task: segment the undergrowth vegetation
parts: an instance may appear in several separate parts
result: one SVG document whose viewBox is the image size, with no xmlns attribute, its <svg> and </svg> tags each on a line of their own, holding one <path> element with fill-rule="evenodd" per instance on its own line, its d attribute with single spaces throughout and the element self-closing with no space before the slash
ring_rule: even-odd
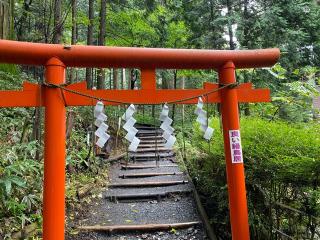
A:
<svg viewBox="0 0 320 240">
<path fill-rule="evenodd" d="M 318 123 L 289 123 L 281 121 L 270 121 L 257 118 L 241 118 L 241 134 L 246 175 L 247 194 L 250 218 L 251 234 L 253 239 L 274 239 L 279 230 L 295 239 L 316 239 L 320 237 L 318 232 L 320 215 L 320 157 L 319 153 L 320 145 L 320 127 Z M 211 125 L 215 128 L 214 136 L 210 143 L 202 140 L 202 136 L 198 130 L 190 141 L 186 141 L 187 147 L 186 162 L 191 175 L 203 197 L 203 201 L 216 232 L 224 239 L 230 239 L 229 231 L 230 227 L 228 209 L 228 199 L 222 135 L 218 119 L 212 119 Z"/>
<path fill-rule="evenodd" d="M 0 112 L 1 123 L 0 132 L 0 239 L 27 239 L 29 228 L 32 227 L 32 231 L 41 235 L 42 213 L 43 179 L 43 151 L 44 129 L 43 119 L 45 111 L 33 108 L 2 108 Z M 66 184 L 66 202 L 68 207 L 73 207 L 79 200 L 77 193 L 81 188 L 91 184 L 101 185 L 102 179 L 106 180 L 105 169 L 107 166 L 100 158 L 93 154 L 91 139 L 88 144 L 87 136 L 92 134 L 91 127 L 93 116 L 92 107 L 83 107 L 81 108 L 69 108 L 67 116 L 68 120 L 67 142 L 66 143 L 68 148 L 66 162 L 67 179 Z M 24 79 L 24 74 L 12 72 L 8 73 L 0 71 L 0 87 L 3 89 L 14 89 L 21 88 L 22 83 L 21 79 Z M 114 136 L 114 124 L 116 117 L 110 117 L 111 130 Z M 35 82 L 32 78 L 26 79 Z"/>
</svg>

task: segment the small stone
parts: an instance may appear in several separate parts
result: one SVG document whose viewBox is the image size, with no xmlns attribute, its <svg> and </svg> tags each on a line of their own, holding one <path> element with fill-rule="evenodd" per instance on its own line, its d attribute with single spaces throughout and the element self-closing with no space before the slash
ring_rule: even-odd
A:
<svg viewBox="0 0 320 240">
<path fill-rule="evenodd" d="M 175 203 L 176 202 L 177 202 L 181 200 L 181 197 L 177 196 L 174 198 Z"/>
<path fill-rule="evenodd" d="M 193 233 L 194 230 L 193 227 L 191 227 L 187 229 L 187 233 L 189 234 Z"/>
<path fill-rule="evenodd" d="M 142 239 L 147 239 L 148 237 L 148 235 L 146 234 L 144 234 L 142 235 L 141 236 Z"/>
</svg>

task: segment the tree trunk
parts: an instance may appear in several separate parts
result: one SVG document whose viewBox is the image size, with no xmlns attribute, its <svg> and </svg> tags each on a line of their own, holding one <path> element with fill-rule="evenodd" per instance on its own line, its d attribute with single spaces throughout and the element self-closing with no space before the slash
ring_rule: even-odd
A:
<svg viewBox="0 0 320 240">
<path fill-rule="evenodd" d="M 77 0 L 72 0 L 72 31 L 71 44 L 74 45 L 76 44 L 77 40 Z"/>
<path fill-rule="evenodd" d="M 25 23 L 27 22 L 27 17 L 30 15 L 28 14 L 30 11 L 30 7 L 32 3 L 32 0 L 24 0 L 23 5 L 23 13 L 19 19 L 16 24 L 17 28 L 17 38 L 19 41 L 24 40 L 25 40 L 24 36 L 25 30 L 26 32 L 27 27 Z"/>
<path fill-rule="evenodd" d="M 14 39 L 14 4 L 15 4 L 14 0 L 2 0 L 4 1 L 0 1 L 0 39 Z"/>
<path fill-rule="evenodd" d="M 45 43 L 49 43 L 51 24 L 51 20 L 53 12 L 52 10 L 53 8 L 53 0 L 45 0 L 42 6 L 44 10 L 43 17 L 43 23 L 45 23 L 43 27 L 43 34 Z M 47 6 L 49 6 L 49 9 L 47 9 Z"/>
<path fill-rule="evenodd" d="M 76 22 L 77 16 L 77 0 L 72 0 L 71 5 L 72 3 L 72 32 L 71 41 L 71 45 L 75 45 L 77 42 L 77 20 Z M 69 83 L 71 83 L 75 82 L 75 68 L 71 68 L 70 71 L 70 78 Z"/>
<path fill-rule="evenodd" d="M 101 0 L 100 17 L 100 29 L 98 43 L 100 46 L 104 46 L 105 44 L 106 26 L 106 0 Z M 98 69 L 97 84 L 97 88 L 100 89 L 105 89 L 105 73 L 104 69 L 100 68 Z"/>
<path fill-rule="evenodd" d="M 161 71 L 161 77 L 162 83 L 161 81 L 162 85 L 162 89 L 169 89 L 169 84 L 164 72 L 165 71 Z"/>
<path fill-rule="evenodd" d="M 173 88 L 176 89 L 177 87 L 177 75 L 178 71 L 176 70 L 174 70 L 174 84 Z M 173 125 L 175 121 L 175 112 L 176 106 L 177 105 L 173 104 L 172 109 L 172 115 L 171 117 L 173 121 Z"/>
<path fill-rule="evenodd" d="M 62 28 L 61 11 L 61 0 L 55 0 L 54 3 L 54 26 L 52 42 L 56 44 L 60 43 L 61 42 L 62 32 Z"/>
<path fill-rule="evenodd" d="M 94 0 L 89 0 L 89 4 L 88 13 L 89 23 L 87 31 L 87 45 L 93 45 L 93 30 L 94 12 Z M 92 77 L 93 73 L 92 68 L 86 68 L 86 80 L 88 89 L 92 89 L 93 85 Z"/>
<path fill-rule="evenodd" d="M 68 111 L 66 125 L 67 125 L 66 132 L 66 146 L 68 150 L 69 148 L 71 143 L 71 139 L 72 131 L 74 125 L 74 121 L 75 113 L 71 110 L 69 113 Z M 75 171 L 75 169 L 72 163 L 68 163 L 67 166 L 67 171 L 70 173 L 74 173 Z"/>
<path fill-rule="evenodd" d="M 118 78 L 118 69 L 113 69 L 113 89 L 119 89 Z"/>
<path fill-rule="evenodd" d="M 244 47 L 249 48 L 249 40 L 250 42 L 249 35 L 250 27 L 248 23 L 246 21 L 249 17 L 248 7 L 249 1 L 250 0 L 245 0 L 244 3 L 244 7 L 243 18 L 245 22 L 243 30 L 243 46 L 246 46 Z M 250 116 L 250 107 L 249 103 L 245 103 L 244 106 L 244 115 L 246 116 Z M 248 77 L 249 77 L 246 71 L 244 71 L 244 81 L 245 83 L 249 82 Z"/>
<path fill-rule="evenodd" d="M 184 128 L 183 130 L 182 128 L 183 133 L 182 131 L 183 143 L 183 159 L 186 160 L 186 148 L 185 139 L 185 135 Z M 183 129 L 185 125 L 185 106 L 186 105 L 182 104 L 182 123 Z M 181 81 L 181 89 L 185 89 L 185 76 L 182 76 Z"/>
<path fill-rule="evenodd" d="M 32 134 L 32 140 L 33 140 L 37 141 L 39 146 L 41 145 L 41 133 L 42 135 L 41 129 L 41 125 L 42 115 L 41 113 L 42 111 L 40 107 L 36 107 L 35 110 L 34 114 L 34 118 Z M 40 151 L 41 151 L 39 147 L 37 147 L 35 159 L 40 160 Z"/>
<path fill-rule="evenodd" d="M 0 39 L 7 39 L 9 38 L 10 22 L 10 2 L 6 1 L 1 1 L 0 4 Z"/>
<path fill-rule="evenodd" d="M 121 89 L 124 89 L 124 85 L 126 82 L 126 69 L 124 68 L 123 67 L 122 72 L 121 87 Z"/>
<path fill-rule="evenodd" d="M 109 73 L 109 89 L 112 89 L 113 73 L 114 72 L 110 70 Z"/>
<path fill-rule="evenodd" d="M 227 0 L 228 17 L 228 33 L 230 38 L 229 41 L 229 46 L 230 50 L 234 50 L 235 48 L 235 44 L 233 40 L 233 33 L 231 17 L 232 13 L 232 8 L 230 0 Z"/>
<path fill-rule="evenodd" d="M 132 90 L 135 89 L 135 85 L 137 78 L 137 70 L 133 69 L 130 69 L 130 83 L 128 87 Z"/>
<path fill-rule="evenodd" d="M 14 10 L 15 2 L 14 0 L 10 0 L 10 29 L 9 38 L 13 40 L 15 38 L 14 29 L 14 18 L 15 12 Z"/>
<path fill-rule="evenodd" d="M 244 115 L 246 116 L 250 116 L 250 107 L 249 103 L 245 103 L 244 106 Z M 248 77 L 248 73 L 247 75 L 246 71 L 244 71 L 244 81 L 245 83 L 249 82 Z"/>
</svg>

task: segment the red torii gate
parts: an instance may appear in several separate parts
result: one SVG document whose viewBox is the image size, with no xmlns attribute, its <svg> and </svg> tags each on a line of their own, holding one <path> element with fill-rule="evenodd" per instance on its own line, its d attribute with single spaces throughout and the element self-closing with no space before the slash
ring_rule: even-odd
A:
<svg viewBox="0 0 320 240">
<path fill-rule="evenodd" d="M 234 163 L 232 150 L 230 145 L 231 133 L 239 129 L 239 122 L 238 103 L 259 102 L 270 102 L 270 93 L 268 89 L 253 89 L 250 83 L 241 84 L 236 88 L 232 85 L 236 84 L 235 69 L 271 66 L 277 62 L 280 54 L 279 49 L 251 50 L 202 50 L 138 48 L 83 46 L 68 46 L 49 44 L 42 44 L 0 40 L 0 62 L 4 63 L 45 66 L 45 84 L 41 86 L 25 82 L 22 91 L 0 91 L 0 107 L 45 107 L 44 180 L 43 235 L 44 240 L 64 240 L 65 212 L 65 163 L 66 147 L 65 143 L 66 121 L 66 107 L 95 105 L 97 103 L 85 95 L 111 101 L 103 101 L 107 105 L 125 102 L 136 104 L 158 104 L 177 101 L 184 99 L 188 99 L 177 104 L 197 104 L 197 99 L 192 97 L 202 95 L 209 95 L 204 101 L 211 103 L 221 103 L 221 111 L 223 127 L 229 201 L 232 236 L 235 240 L 249 240 L 249 230 L 244 171 L 244 162 Z M 76 83 L 65 86 L 65 67 L 136 68 L 141 68 L 141 90 L 88 90 L 85 82 Z M 219 84 L 205 83 L 203 89 L 169 90 L 156 90 L 156 77 L 155 72 L 156 68 L 169 69 L 215 69 L 219 74 Z M 225 87 L 219 91 L 213 91 L 221 86 Z"/>
</svg>

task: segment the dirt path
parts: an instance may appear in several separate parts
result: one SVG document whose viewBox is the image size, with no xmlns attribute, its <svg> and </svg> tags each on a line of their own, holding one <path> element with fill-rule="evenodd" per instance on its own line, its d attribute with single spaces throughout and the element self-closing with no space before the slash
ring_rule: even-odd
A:
<svg viewBox="0 0 320 240">
<path fill-rule="evenodd" d="M 66 240 L 80 239 L 110 239 L 114 240 L 155 239 L 185 240 L 198 239 L 207 239 L 204 229 L 202 225 L 192 193 L 194 187 L 188 181 L 186 174 L 181 171 L 175 161 L 174 153 L 170 150 L 164 148 L 164 141 L 161 136 L 159 129 L 155 132 L 153 128 L 139 126 L 138 137 L 142 140 L 137 152 L 130 154 L 130 163 L 115 163 L 110 167 L 109 178 L 110 183 L 108 189 L 101 193 L 100 198 L 96 198 L 77 215 L 70 226 L 74 228 L 73 234 L 68 234 Z M 169 226 L 168 229 L 160 229 L 152 231 L 121 231 L 113 230 L 112 232 L 91 230 L 90 231 L 76 230 L 80 226 L 100 227 L 117 226 L 125 227 L 130 226 L 140 227 L 148 224 L 153 224 L 157 227 L 161 224 L 180 224 L 188 226 L 181 228 L 175 227 L 173 228 Z M 156 134 L 159 135 L 154 142 Z"/>
</svg>

